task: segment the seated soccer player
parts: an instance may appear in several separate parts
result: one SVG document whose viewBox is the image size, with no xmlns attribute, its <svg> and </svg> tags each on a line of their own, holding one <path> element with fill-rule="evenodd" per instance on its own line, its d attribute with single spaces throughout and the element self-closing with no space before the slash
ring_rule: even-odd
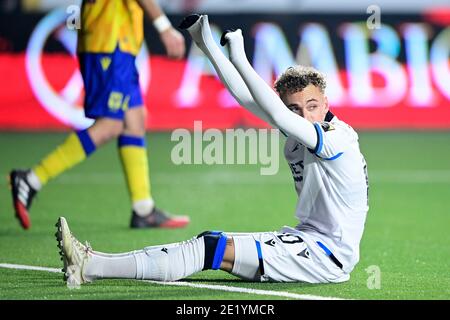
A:
<svg viewBox="0 0 450 320">
<path fill-rule="evenodd" d="M 66 220 L 60 217 L 57 224 L 57 237 L 64 263 L 64 271 L 68 284 L 76 285 L 104 278 L 150 279 L 164 281 L 178 280 L 200 271 L 210 269 L 222 269 L 244 279 L 262 281 L 325 283 L 349 281 L 351 272 L 359 260 L 359 246 L 368 209 L 368 184 L 365 160 L 359 149 L 358 136 L 352 128 L 331 113 L 325 93 L 326 81 L 318 71 L 310 67 L 297 66 L 288 68 L 275 82 L 276 93 L 258 75 L 247 60 L 241 30 L 225 32 L 220 43 L 227 46 L 230 52 L 230 61 L 225 57 L 212 38 L 207 16 L 192 15 L 185 18 L 179 27 L 187 30 L 194 41 L 212 62 L 222 81 L 241 105 L 283 132 L 287 137 L 284 151 L 286 159 L 291 169 L 298 198 L 296 214 L 300 222 L 295 228 L 285 227 L 276 232 L 247 233 L 205 232 L 188 241 L 166 245 L 150 247 L 128 253 L 108 254 L 95 251 L 79 242 L 71 233 Z"/>
<path fill-rule="evenodd" d="M 78 55 L 81 73 L 84 81 L 85 97 L 84 109 L 86 117 L 95 119 L 95 123 L 89 128 L 71 133 L 66 140 L 30 170 L 11 170 L 10 177 L 14 210 L 17 218 L 24 229 L 30 228 L 31 222 L 29 211 L 36 193 L 51 180 L 87 158 L 103 145 L 114 139 L 118 141 L 118 149 L 132 204 L 131 228 L 142 228 L 165 227 L 172 228 L 183 227 L 189 223 L 188 216 L 172 216 L 156 207 L 151 193 L 145 135 L 146 111 L 139 87 L 139 76 L 134 62 L 143 42 L 143 10 L 147 12 L 159 34 L 169 57 L 178 59 L 184 56 L 185 49 L 183 36 L 175 30 L 154 0 L 140 0 L 120 1 L 98 0 L 96 1 L 83 1 L 81 12 L 81 27 L 78 33 Z"/>
</svg>

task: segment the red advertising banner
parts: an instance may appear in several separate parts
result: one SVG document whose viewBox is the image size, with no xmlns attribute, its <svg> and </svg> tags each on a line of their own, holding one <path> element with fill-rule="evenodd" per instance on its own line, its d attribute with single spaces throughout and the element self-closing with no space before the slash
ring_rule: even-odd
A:
<svg viewBox="0 0 450 320">
<path fill-rule="evenodd" d="M 327 75 L 327 94 L 333 113 L 357 129 L 450 129 L 450 27 L 445 19 L 428 14 L 423 17 L 385 17 L 380 27 L 370 30 L 358 17 L 348 18 L 332 16 L 334 20 L 321 16 L 305 21 L 296 16 L 291 19 L 248 16 L 240 21 L 248 47 L 248 55 L 255 69 L 267 83 L 273 83 L 275 76 L 290 66 L 298 63 L 312 65 Z M 70 127 L 81 128 L 89 126 L 93 121 L 83 116 L 83 85 L 75 54 L 76 31 L 68 30 L 64 24 L 66 12 L 55 10 L 37 21 L 19 49 L 0 52 L 0 130 L 63 130 Z M 182 61 L 171 61 L 158 54 L 150 54 L 145 45 L 137 59 L 141 87 L 149 113 L 147 128 L 151 130 L 170 130 L 176 128 L 193 128 L 194 121 L 203 120 L 203 128 L 262 127 L 267 125 L 238 105 L 220 82 L 211 65 L 199 50 L 187 39 L 187 57 Z M 229 16 L 218 16 L 209 20 L 225 24 Z M 212 24 L 214 37 L 220 37 L 222 27 Z M 49 44 L 60 49 L 43 50 Z"/>
<path fill-rule="evenodd" d="M 70 127 L 81 127 L 89 125 L 90 121 L 84 119 L 82 106 L 83 94 L 77 95 L 76 99 L 71 99 L 69 86 L 79 80 L 77 60 L 69 55 L 59 54 L 47 54 L 41 57 L 42 70 L 45 75 L 45 80 L 35 83 L 28 77 L 26 67 L 26 59 L 24 54 L 10 55 L 0 54 L 0 74 L 7 75 L 0 78 L 0 128 L 10 130 L 20 129 L 39 130 L 47 129 L 54 130 L 64 129 Z M 232 97 L 225 97 L 230 100 L 228 106 L 220 105 L 221 96 L 227 92 L 218 79 L 213 76 L 204 76 L 198 89 L 201 93 L 195 106 L 182 106 L 179 88 L 186 62 L 174 61 L 161 57 L 154 57 L 147 62 L 152 67 L 151 82 L 143 91 L 148 112 L 147 128 L 151 130 L 166 130 L 183 127 L 192 129 L 194 120 L 203 120 L 203 128 L 229 128 L 237 126 L 265 126 L 265 124 L 237 104 Z"/>
<path fill-rule="evenodd" d="M 183 76 L 187 61 L 172 61 L 162 57 L 153 57 L 148 62 L 151 67 L 151 78 L 146 89 L 145 100 L 149 113 L 147 127 L 151 130 L 168 130 L 181 127 L 192 128 L 194 120 L 203 120 L 203 128 L 227 128 L 239 126 L 265 126 L 264 123 L 238 105 L 215 76 L 210 75 L 202 76 L 198 85 L 194 87 L 195 101 L 190 104 L 183 103 L 183 99 L 188 101 L 187 94 L 180 91 Z M 41 58 L 43 70 L 47 80 L 35 85 L 40 93 L 34 92 L 26 71 L 25 54 L 10 55 L 2 54 L 0 60 L 0 128 L 9 130 L 24 129 L 30 130 L 61 129 L 74 126 L 82 127 L 84 122 L 73 123 L 48 109 L 47 104 L 54 103 L 56 108 L 67 108 L 66 102 L 58 106 L 58 99 L 67 99 L 70 94 L 66 84 L 72 82 L 77 72 L 77 61 L 69 55 L 59 54 L 46 54 Z M 433 86 L 433 102 L 427 105 L 418 107 L 411 104 L 410 95 L 406 93 L 404 98 L 395 105 L 384 107 L 331 106 L 332 111 L 337 115 L 356 128 L 369 129 L 399 128 L 406 129 L 450 129 L 450 101 Z M 77 96 L 71 108 L 77 118 L 82 119 L 82 95 Z"/>
</svg>

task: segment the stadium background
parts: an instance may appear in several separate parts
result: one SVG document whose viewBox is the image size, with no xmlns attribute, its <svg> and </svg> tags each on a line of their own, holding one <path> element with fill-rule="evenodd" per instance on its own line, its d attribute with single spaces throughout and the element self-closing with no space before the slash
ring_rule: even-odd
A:
<svg viewBox="0 0 450 320">
<path fill-rule="evenodd" d="M 360 133 L 361 147 L 367 158 L 371 180 L 371 205 L 365 237 L 362 244 L 362 258 L 351 283 L 325 289 L 305 286 L 271 285 L 270 289 L 348 298 L 450 298 L 449 252 L 450 140 L 450 6 L 446 0 L 421 1 L 409 0 L 406 8 L 403 1 L 339 1 L 339 6 L 332 0 L 295 0 L 179 1 L 159 1 L 175 26 L 184 15 L 193 12 L 207 13 L 217 35 L 228 28 L 243 28 L 247 53 L 255 69 L 270 83 L 278 73 L 295 62 L 314 65 L 328 76 L 328 89 L 332 111 Z M 192 128 L 194 120 L 203 120 L 203 128 L 265 127 L 263 123 L 239 106 L 225 90 L 208 63 L 186 36 L 187 54 L 183 61 L 167 61 L 150 21 L 146 21 L 146 47 L 141 54 L 138 64 L 141 74 L 141 85 L 149 112 L 148 123 L 152 180 L 158 200 L 174 211 L 188 211 L 194 221 L 187 230 L 170 233 L 156 231 L 150 240 L 147 233 L 127 231 L 128 203 L 113 145 L 104 148 L 89 161 L 59 178 L 43 192 L 33 208 L 33 229 L 24 234 L 14 220 L 6 182 L 2 182 L 0 224 L 0 263 L 59 266 L 49 231 L 60 212 L 71 217 L 82 236 L 111 251 L 129 250 L 155 243 L 178 241 L 209 228 L 239 231 L 275 230 L 284 223 L 292 225 L 293 193 L 287 167 L 281 164 L 280 173 L 273 179 L 259 176 L 255 166 L 175 166 L 170 163 L 170 131 L 177 128 Z M 82 84 L 75 56 L 76 32 L 68 29 L 65 23 L 70 14 L 67 9 L 79 1 L 6 1 L 0 3 L 0 173 L 5 176 L 12 167 L 30 166 L 61 140 L 69 128 L 85 128 L 91 121 L 84 118 L 81 106 L 83 98 Z M 57 281 L 55 277 L 1 269 L 2 287 L 1 299 L 42 298 L 37 289 L 21 290 L 17 281 L 24 273 L 29 284 L 47 281 L 44 298 L 60 298 L 49 289 Z M 88 291 L 74 296 L 66 295 L 63 287 L 56 290 L 65 298 L 157 298 L 143 293 L 149 285 L 140 285 L 137 295 L 122 295 L 123 284 L 107 280 L 97 296 Z M 382 290 L 367 290 L 365 268 L 378 264 L 383 272 Z M 373 3 L 381 8 L 381 29 L 368 30 L 366 23 L 371 14 L 366 11 Z M 284 216 L 262 217 L 255 206 L 262 204 L 285 212 Z M 233 277 L 206 273 L 209 280 L 223 284 Z M 115 230 L 119 244 L 107 238 L 103 228 Z M 207 205 L 193 200 L 206 195 L 213 201 Z M 191 293 L 187 296 L 209 299 L 208 292 Z M 255 298 L 250 295 L 227 295 L 224 298 Z M 109 201 L 114 194 L 123 204 Z M 216 215 L 211 214 L 205 207 L 215 208 Z"/>
</svg>

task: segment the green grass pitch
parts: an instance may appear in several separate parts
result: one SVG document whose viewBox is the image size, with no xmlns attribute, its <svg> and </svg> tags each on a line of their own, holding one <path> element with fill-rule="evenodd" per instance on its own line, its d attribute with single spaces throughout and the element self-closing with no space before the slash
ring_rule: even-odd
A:
<svg viewBox="0 0 450 320">
<path fill-rule="evenodd" d="M 0 181 L 0 263 L 7 263 L 57 268 L 61 267 L 54 236 L 56 219 L 60 216 L 66 217 L 73 232 L 81 241 L 88 240 L 95 250 L 110 252 L 128 251 L 146 246 L 185 240 L 205 230 L 220 230 L 242 232 L 279 230 L 283 225 L 295 225 L 294 211 L 296 196 L 291 176 L 280 149 L 280 170 L 276 176 L 260 176 L 258 165 L 187 165 L 175 166 L 170 160 L 170 152 L 175 143 L 170 141 L 169 133 L 150 133 L 148 137 L 152 190 L 158 206 L 177 214 L 189 214 L 192 222 L 187 228 L 175 230 L 132 230 L 128 228 L 130 213 L 129 201 L 115 143 L 109 144 L 83 163 L 50 182 L 37 197 L 32 208 L 32 229 L 23 231 L 13 215 L 10 193 L 5 178 Z M 244 282 L 222 271 L 210 271 L 197 274 L 185 280 L 190 284 L 219 285 L 349 299 L 450 299 L 450 132 L 423 133 L 419 132 L 384 133 L 362 132 L 359 143 L 368 163 L 370 186 L 370 209 L 361 246 L 361 258 L 348 283 L 323 285 L 260 283 Z M 181 286 L 171 286 L 128 280 L 103 280 L 84 286 L 79 290 L 68 290 L 62 280 L 62 275 L 43 271 L 29 271 L 0 268 L 0 299 L 262 299 L 286 299 L 287 297 L 259 295 Z M 26 168 L 32 165 L 64 139 L 65 134 L 53 133 L 0 133 L 0 174 L 5 177 L 11 168 Z M 374 265 L 381 269 L 381 289 L 369 289 L 367 268 Z"/>
</svg>

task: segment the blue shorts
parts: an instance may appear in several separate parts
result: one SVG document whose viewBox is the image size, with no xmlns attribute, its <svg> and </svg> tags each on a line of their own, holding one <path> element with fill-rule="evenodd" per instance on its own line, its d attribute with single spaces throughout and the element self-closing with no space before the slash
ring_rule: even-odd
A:
<svg viewBox="0 0 450 320">
<path fill-rule="evenodd" d="M 123 52 L 117 47 L 115 51 L 111 54 L 97 53 L 79 53 L 80 70 L 84 81 L 85 95 L 84 108 L 86 117 L 94 119 L 104 117 L 123 120 L 127 109 L 144 105 L 139 85 L 139 77 L 135 62 L 136 57 L 128 53 Z"/>
</svg>

